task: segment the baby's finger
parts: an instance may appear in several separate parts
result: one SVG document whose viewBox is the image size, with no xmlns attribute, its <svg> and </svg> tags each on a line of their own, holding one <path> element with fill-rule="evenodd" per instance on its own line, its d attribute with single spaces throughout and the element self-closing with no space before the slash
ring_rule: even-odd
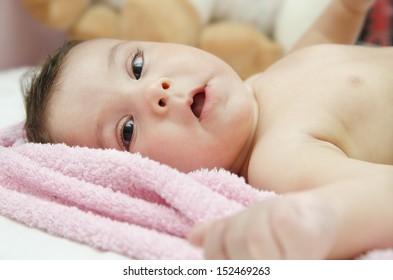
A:
<svg viewBox="0 0 393 280">
<path fill-rule="evenodd" d="M 244 231 L 250 221 L 247 218 L 247 212 L 244 211 L 228 219 L 227 224 L 223 233 L 223 243 L 224 249 L 229 259 L 250 259 L 251 256 L 248 250 L 245 238 Z"/>
<path fill-rule="evenodd" d="M 202 247 L 204 242 L 204 236 L 206 232 L 211 225 L 211 223 L 204 223 L 193 228 L 187 236 L 187 240 L 193 245 L 197 247 Z"/>
<path fill-rule="evenodd" d="M 213 224 L 209 227 L 205 233 L 203 242 L 203 246 L 205 251 L 205 257 L 208 259 L 214 259 L 218 260 L 227 259 L 227 255 L 225 251 L 223 240 L 223 233 L 225 229 L 226 223 L 223 221 L 218 221 Z"/>
<path fill-rule="evenodd" d="M 251 218 L 256 221 L 247 225 L 249 226 L 244 228 L 244 232 L 245 236 L 244 241 L 244 245 L 245 249 L 248 254 L 250 259 L 280 259 L 282 258 L 280 245 L 275 237 L 274 230 L 272 227 L 270 219 L 271 212 L 275 201 L 271 201 L 262 203 L 249 210 L 256 215 Z"/>
</svg>

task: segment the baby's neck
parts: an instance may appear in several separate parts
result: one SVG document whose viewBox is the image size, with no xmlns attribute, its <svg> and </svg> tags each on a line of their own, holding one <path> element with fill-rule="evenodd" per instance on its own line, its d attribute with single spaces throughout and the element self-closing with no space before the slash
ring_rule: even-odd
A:
<svg viewBox="0 0 393 280">
<path fill-rule="evenodd" d="M 255 140 L 256 132 L 257 127 L 259 118 L 259 109 L 258 104 L 253 91 L 251 91 L 251 93 L 253 97 L 254 102 L 253 111 L 253 122 L 252 127 L 250 131 L 249 136 L 244 146 L 237 159 L 232 166 L 229 171 L 230 171 L 239 175 L 243 177 L 247 180 L 248 176 L 248 168 L 251 155 L 253 149 L 255 144 Z"/>
</svg>

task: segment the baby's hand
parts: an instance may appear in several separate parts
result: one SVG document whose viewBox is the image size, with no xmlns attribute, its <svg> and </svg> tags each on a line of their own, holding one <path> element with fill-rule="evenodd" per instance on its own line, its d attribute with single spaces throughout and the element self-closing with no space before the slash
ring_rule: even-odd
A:
<svg viewBox="0 0 393 280">
<path fill-rule="evenodd" d="M 347 9 L 353 12 L 360 13 L 365 13 L 374 5 L 377 0 L 339 0 L 337 1 L 341 1 Z"/>
<path fill-rule="evenodd" d="M 205 257 L 209 259 L 323 259 L 327 257 L 333 245 L 337 226 L 330 207 L 326 207 L 326 203 L 309 195 L 297 194 L 261 202 L 252 207 L 232 216 L 219 221 L 211 222 L 198 227 L 192 231 L 188 238 L 191 243 L 204 249 Z"/>
</svg>

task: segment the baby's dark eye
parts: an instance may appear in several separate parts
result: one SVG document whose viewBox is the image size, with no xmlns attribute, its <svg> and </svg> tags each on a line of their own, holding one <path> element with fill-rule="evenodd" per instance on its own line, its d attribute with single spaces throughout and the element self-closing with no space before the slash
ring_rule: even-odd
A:
<svg viewBox="0 0 393 280">
<path fill-rule="evenodd" d="M 128 150 L 132 140 L 134 132 L 134 122 L 131 118 L 131 120 L 126 121 L 122 128 L 121 133 L 121 138 L 123 146 Z"/>
<path fill-rule="evenodd" d="M 144 63 L 143 52 L 139 50 L 138 51 L 135 55 L 132 61 L 132 71 L 134 76 L 137 80 L 141 78 Z"/>
</svg>

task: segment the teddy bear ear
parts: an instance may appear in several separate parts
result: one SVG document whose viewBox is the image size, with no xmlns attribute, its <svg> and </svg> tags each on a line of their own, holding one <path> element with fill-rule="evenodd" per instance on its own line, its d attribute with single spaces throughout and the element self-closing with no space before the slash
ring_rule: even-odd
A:
<svg viewBox="0 0 393 280">
<path fill-rule="evenodd" d="M 153 41 L 181 43 L 195 46 L 197 44 L 198 36 L 202 26 L 200 18 L 196 9 L 188 0 L 164 0 L 160 1 L 154 0 L 125 0 L 121 13 L 121 17 L 120 26 L 123 39 L 149 41 Z"/>
<path fill-rule="evenodd" d="M 85 40 L 106 37 L 104 38 L 120 38 L 120 33 L 119 28 L 120 22 L 119 15 L 119 11 L 110 5 L 106 5 L 102 3 L 97 3 L 90 7 L 82 16 L 69 30 L 69 39 L 74 39 Z"/>
<path fill-rule="evenodd" d="M 59 30 L 65 30 L 72 26 L 77 19 L 86 11 L 90 4 L 90 0 L 21 0 L 22 4 L 27 11 L 35 18 L 39 21 L 49 26 Z"/>
</svg>

